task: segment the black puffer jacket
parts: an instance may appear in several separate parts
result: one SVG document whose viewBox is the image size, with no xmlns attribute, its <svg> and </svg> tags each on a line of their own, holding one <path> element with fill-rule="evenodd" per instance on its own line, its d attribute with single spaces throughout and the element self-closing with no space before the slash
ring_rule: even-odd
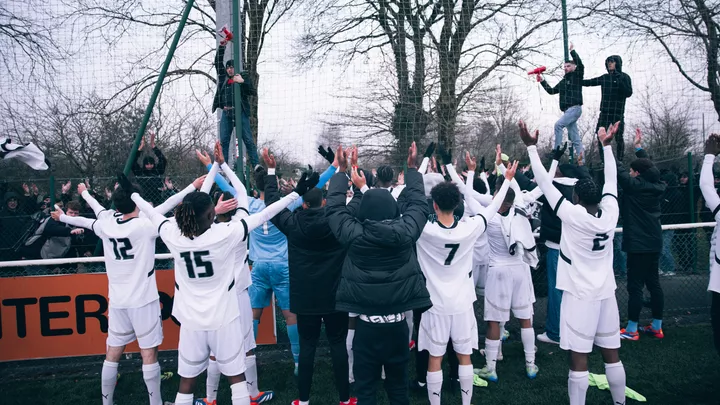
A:
<svg viewBox="0 0 720 405">
<path fill-rule="evenodd" d="M 573 50 L 571 53 L 572 58 L 576 65 L 576 69 L 572 72 L 566 74 L 562 80 L 554 87 L 551 87 L 544 79 L 541 83 L 542 87 L 550 94 L 560 94 L 560 98 L 559 102 L 561 111 L 565 111 L 570 107 L 583 105 L 582 88 L 584 73 L 584 66 L 577 53 Z"/>
<path fill-rule="evenodd" d="M 582 85 L 587 87 L 596 86 L 601 86 L 601 103 L 600 107 L 601 115 L 605 115 L 619 118 L 623 117 L 627 98 L 631 97 L 633 93 L 631 80 L 630 76 L 622 72 L 622 58 L 617 55 L 612 55 L 606 59 L 606 68 L 609 61 L 616 61 L 615 70 L 598 77 L 582 81 Z"/>
<path fill-rule="evenodd" d="M 312 315 L 335 313 L 335 297 L 339 282 L 346 249 L 337 240 L 330 228 L 324 207 L 313 209 L 299 209 L 294 212 L 284 209 L 270 221 L 287 237 L 290 286 L 290 311 L 295 314 Z M 265 178 L 265 203 L 269 205 L 280 199 L 276 176 L 272 175 Z"/>
<path fill-rule="evenodd" d="M 352 312 L 367 315 L 389 315 L 415 309 L 425 310 L 432 305 L 415 252 L 415 245 L 423 230 L 430 212 L 424 193 L 422 175 L 415 169 L 408 169 L 405 179 L 407 185 L 403 192 L 408 203 L 402 217 L 385 221 L 360 220 L 351 213 L 357 207 L 359 213 L 363 213 L 359 207 L 361 198 L 357 193 L 347 208 L 346 204 L 347 178 L 344 173 L 335 174 L 330 181 L 326 208 L 330 227 L 340 243 L 348 248 L 336 297 L 336 309 L 345 312 Z"/>
<path fill-rule="evenodd" d="M 661 209 L 661 201 L 666 189 L 666 185 L 660 182 L 660 172 L 655 166 L 636 177 L 632 177 L 619 161 L 617 162 L 618 184 L 622 190 L 621 209 L 621 216 L 623 220 L 623 234 L 622 251 L 629 253 L 659 253 L 662 249 Z M 641 149 L 636 152 L 637 158 L 648 158 L 647 152 Z"/>
</svg>

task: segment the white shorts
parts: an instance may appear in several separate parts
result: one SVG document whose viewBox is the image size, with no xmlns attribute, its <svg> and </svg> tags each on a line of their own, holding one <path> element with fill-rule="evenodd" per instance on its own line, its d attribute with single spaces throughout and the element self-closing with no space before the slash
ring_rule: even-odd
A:
<svg viewBox="0 0 720 405">
<path fill-rule="evenodd" d="M 483 264 L 474 264 L 472 274 L 476 292 L 476 295 L 480 296 L 484 296 L 484 293 L 487 279 L 488 265 L 487 263 Z"/>
<path fill-rule="evenodd" d="M 471 306 L 467 311 L 461 314 L 449 315 L 440 315 L 428 311 L 422 314 L 419 330 L 418 345 L 418 351 L 428 350 L 430 354 L 435 357 L 440 357 L 444 355 L 449 341 L 452 341 L 454 350 L 459 354 L 470 355 L 473 353 L 473 349 L 478 350 L 478 333 L 477 320 L 475 316 L 474 308 Z"/>
<path fill-rule="evenodd" d="M 107 346 L 112 347 L 122 347 L 136 340 L 141 349 L 149 349 L 157 347 L 163 342 L 163 335 L 161 309 L 158 299 L 138 308 L 116 308 L 110 307 L 108 313 L 108 337 L 106 341 Z"/>
<path fill-rule="evenodd" d="M 603 300 L 584 301 L 567 292 L 563 292 L 560 316 L 560 347 L 564 350 L 569 350 L 579 353 L 588 353 L 592 352 L 593 345 L 608 349 L 618 349 L 621 345 L 621 341 L 619 329 L 620 322 L 617 301 L 614 296 Z"/>
<path fill-rule="evenodd" d="M 191 330 L 181 325 L 180 329 L 178 351 L 178 374 L 185 378 L 195 378 L 208 367 L 210 354 L 214 352 L 221 374 L 228 376 L 235 376 L 244 373 L 246 368 L 245 362 L 246 354 L 243 339 L 238 338 L 244 334 L 240 316 L 218 330 Z"/>
<path fill-rule="evenodd" d="M 254 335 L 253 316 L 250 298 L 248 290 L 246 289 L 237 294 L 240 313 L 240 320 L 244 335 L 244 348 L 246 352 L 256 348 L 256 343 Z"/>
<path fill-rule="evenodd" d="M 497 266 L 490 265 L 488 269 L 484 300 L 484 321 L 507 322 L 510 318 L 510 309 L 516 319 L 532 319 L 533 313 L 534 292 L 529 265 L 523 263 Z"/>
</svg>

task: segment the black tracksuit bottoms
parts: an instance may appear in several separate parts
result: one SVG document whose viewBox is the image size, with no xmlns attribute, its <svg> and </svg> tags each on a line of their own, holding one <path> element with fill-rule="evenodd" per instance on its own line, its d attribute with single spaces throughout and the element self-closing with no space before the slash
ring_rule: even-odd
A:
<svg viewBox="0 0 720 405">
<path fill-rule="evenodd" d="M 659 253 L 627 253 L 627 290 L 629 295 L 628 310 L 628 317 L 630 321 L 639 322 L 639 318 L 643 305 L 643 287 L 647 287 L 651 297 L 651 307 L 653 319 L 663 320 L 664 297 L 662 289 L 660 284 L 658 271 Z"/>
<path fill-rule="evenodd" d="M 298 371 L 299 401 L 309 401 L 313 375 L 315 354 L 321 331 L 321 324 L 325 322 L 325 331 L 329 344 L 335 379 L 336 388 L 341 402 L 349 401 L 349 382 L 348 357 L 346 347 L 346 340 L 348 332 L 348 313 L 342 312 L 335 312 L 330 314 L 316 315 L 297 315 L 298 332 L 300 340 L 300 349 Z"/>
</svg>

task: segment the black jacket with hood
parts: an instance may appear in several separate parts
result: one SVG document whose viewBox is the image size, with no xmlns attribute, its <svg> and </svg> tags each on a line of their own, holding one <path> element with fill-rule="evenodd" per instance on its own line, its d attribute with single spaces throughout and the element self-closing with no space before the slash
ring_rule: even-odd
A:
<svg viewBox="0 0 720 405">
<path fill-rule="evenodd" d="M 312 315 L 321 315 L 335 312 L 335 297 L 346 252 L 345 247 L 339 243 L 330 228 L 324 207 L 323 208 L 301 209 L 292 212 L 286 208 L 270 221 L 287 237 L 290 286 L 290 311 L 295 314 Z M 267 205 L 280 200 L 276 175 L 267 175 L 265 179 L 265 200 Z"/>
<path fill-rule="evenodd" d="M 433 306 L 415 252 L 415 245 L 425 226 L 430 212 L 425 196 L 422 175 L 415 169 L 408 169 L 405 177 L 406 187 L 403 192 L 407 205 L 401 218 L 398 205 L 390 193 L 383 189 L 368 190 L 363 196 L 357 193 L 346 207 L 347 176 L 343 173 L 334 174 L 330 182 L 326 208 L 330 227 L 338 240 L 347 250 L 336 298 L 336 309 L 345 312 L 352 312 L 370 316 L 395 314 L 415 309 L 425 310 Z"/>
<path fill-rule="evenodd" d="M 250 108 L 249 95 L 258 95 L 248 74 L 244 72 L 236 70 L 236 74 L 240 74 L 243 78 L 244 82 L 237 87 L 233 86 L 229 81 L 226 67 L 223 63 L 226 46 L 219 46 L 214 63 L 217 75 L 217 87 L 213 102 L 212 112 L 219 108 L 230 107 L 234 107 L 234 89 L 240 89 L 241 93 L 241 107 L 243 112 L 249 116 L 251 107 Z"/>
<path fill-rule="evenodd" d="M 564 78 L 554 87 L 551 87 L 544 79 L 541 84 L 548 94 L 560 94 L 559 104 L 561 111 L 565 111 L 571 107 L 583 105 L 582 86 L 584 75 L 584 66 L 578 54 L 573 50 L 571 54 L 573 60 L 576 65 L 576 69 L 569 73 L 565 74 Z"/>
<path fill-rule="evenodd" d="M 617 162 L 618 184 L 622 192 L 620 200 L 621 215 L 623 222 L 623 228 L 622 251 L 629 253 L 659 253 L 662 249 L 661 206 L 662 197 L 666 189 L 666 185 L 660 181 L 660 171 L 654 166 L 635 177 L 631 176 L 619 160 Z M 648 154 L 641 148 L 636 153 L 637 158 L 649 158 Z"/>
<path fill-rule="evenodd" d="M 601 115 L 609 116 L 618 119 L 623 118 L 627 98 L 631 97 L 633 93 L 631 80 L 630 76 L 622 72 L 622 60 L 620 56 L 616 55 L 612 55 L 605 60 L 606 70 L 608 61 L 615 61 L 615 70 L 598 77 L 582 81 L 582 85 L 588 87 L 597 86 L 601 86 L 601 103 L 600 107 Z"/>
</svg>

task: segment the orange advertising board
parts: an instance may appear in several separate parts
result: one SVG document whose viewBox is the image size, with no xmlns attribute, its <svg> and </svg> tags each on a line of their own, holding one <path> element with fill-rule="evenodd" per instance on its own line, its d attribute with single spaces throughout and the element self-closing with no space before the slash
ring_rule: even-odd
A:
<svg viewBox="0 0 720 405">
<path fill-rule="evenodd" d="M 104 273 L 0 278 L 0 361 L 92 355 L 104 354 L 106 350 L 108 295 L 107 277 Z M 159 350 L 177 350 L 180 326 L 171 316 L 174 291 L 174 275 L 172 270 L 161 270 L 156 273 L 162 311 L 164 338 Z M 269 307 L 264 310 L 258 333 L 258 344 L 276 344 L 273 309 Z M 139 352 L 136 342 L 126 347 L 126 352 Z"/>
</svg>

